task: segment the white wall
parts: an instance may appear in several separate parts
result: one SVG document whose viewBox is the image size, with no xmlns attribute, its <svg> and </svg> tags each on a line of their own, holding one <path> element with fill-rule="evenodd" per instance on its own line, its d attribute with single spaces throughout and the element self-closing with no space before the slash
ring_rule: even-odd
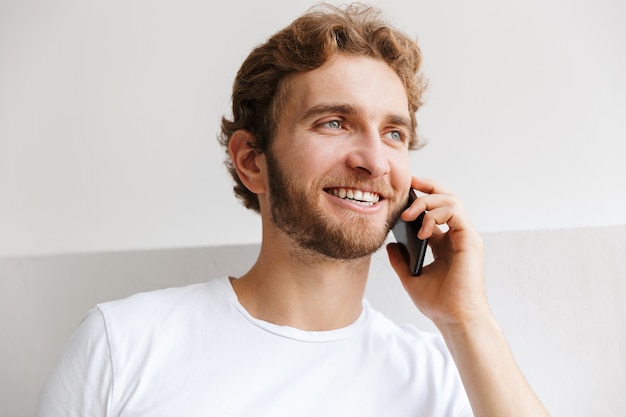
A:
<svg viewBox="0 0 626 417">
<path fill-rule="evenodd" d="M 215 140 L 221 115 L 228 112 L 229 90 L 235 72 L 249 50 L 313 3 L 307 1 L 253 0 L 221 2 L 195 1 L 112 0 L 104 2 L 3 0 L 0 4 L 0 256 L 232 244 L 259 241 L 259 219 L 239 206 L 231 192 L 231 184 L 222 165 L 222 152 Z M 444 1 L 388 0 L 380 3 L 398 24 L 420 39 L 425 54 L 424 69 L 431 83 L 425 107 L 420 111 L 421 131 L 430 141 L 428 148 L 413 156 L 414 174 L 435 178 L 461 195 L 475 223 L 482 232 L 509 230 L 626 224 L 625 180 L 626 96 L 625 3 L 612 0 Z"/>
</svg>

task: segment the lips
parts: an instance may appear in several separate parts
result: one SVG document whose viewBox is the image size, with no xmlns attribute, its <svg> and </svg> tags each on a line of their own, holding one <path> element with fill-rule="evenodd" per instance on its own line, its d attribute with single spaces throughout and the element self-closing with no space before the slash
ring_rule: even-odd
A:
<svg viewBox="0 0 626 417">
<path fill-rule="evenodd" d="M 364 205 L 369 206 L 376 204 L 381 199 L 381 195 L 377 193 L 350 188 L 334 188 L 330 189 L 325 190 L 334 196 L 345 200 L 349 200 L 355 203 Z"/>
</svg>

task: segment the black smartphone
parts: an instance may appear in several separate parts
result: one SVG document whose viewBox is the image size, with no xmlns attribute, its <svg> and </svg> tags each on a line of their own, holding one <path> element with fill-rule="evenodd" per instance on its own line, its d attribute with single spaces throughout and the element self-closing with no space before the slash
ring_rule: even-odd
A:
<svg viewBox="0 0 626 417">
<path fill-rule="evenodd" d="M 406 222 L 400 218 L 392 228 L 393 233 L 413 276 L 420 276 L 428 244 L 428 240 L 421 240 L 416 236 L 421 227 L 425 213 L 423 211 L 414 221 Z M 406 208 L 408 208 L 417 197 L 414 190 L 410 188 L 409 193 L 408 202 Z"/>
</svg>

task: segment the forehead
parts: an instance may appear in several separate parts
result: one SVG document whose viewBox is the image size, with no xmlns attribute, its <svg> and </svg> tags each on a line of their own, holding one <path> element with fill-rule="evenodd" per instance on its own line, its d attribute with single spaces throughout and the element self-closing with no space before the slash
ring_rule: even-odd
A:
<svg viewBox="0 0 626 417">
<path fill-rule="evenodd" d="M 347 105 L 357 109 L 369 118 L 378 117 L 387 117 L 391 115 L 409 118 L 408 98 L 403 83 L 391 67 L 382 60 L 364 56 L 353 56 L 338 54 L 332 57 L 322 66 L 311 71 L 291 74 L 284 81 L 284 98 L 282 115 L 289 117 L 294 123 L 311 108 L 324 104 Z"/>
</svg>

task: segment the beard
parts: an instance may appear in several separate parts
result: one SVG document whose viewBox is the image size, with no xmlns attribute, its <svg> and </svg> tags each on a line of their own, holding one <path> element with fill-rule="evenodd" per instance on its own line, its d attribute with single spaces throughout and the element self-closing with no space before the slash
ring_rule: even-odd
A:
<svg viewBox="0 0 626 417">
<path fill-rule="evenodd" d="M 266 160 L 269 177 L 270 205 L 270 217 L 276 227 L 293 239 L 299 248 L 308 253 L 316 253 L 330 259 L 341 260 L 355 259 L 370 255 L 378 250 L 384 243 L 387 235 L 405 207 L 396 203 L 383 226 L 373 225 L 370 216 L 346 210 L 345 216 L 339 220 L 322 211 L 318 203 L 318 190 L 322 189 L 321 183 L 314 183 L 310 190 L 290 179 L 279 166 L 278 161 L 267 151 Z M 355 184 L 364 183 L 362 178 L 345 179 L 338 184 L 352 184 L 352 188 L 361 188 Z M 387 184 L 377 184 L 388 198 L 397 196 Z"/>
</svg>

